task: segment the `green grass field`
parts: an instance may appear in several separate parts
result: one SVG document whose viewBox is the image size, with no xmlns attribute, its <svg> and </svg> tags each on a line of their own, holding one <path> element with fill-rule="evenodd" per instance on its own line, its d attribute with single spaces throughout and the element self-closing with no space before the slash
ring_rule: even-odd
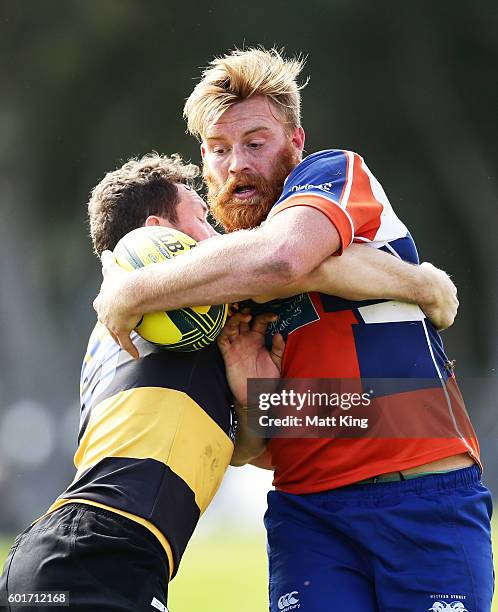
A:
<svg viewBox="0 0 498 612">
<path fill-rule="evenodd" d="M 245 537 L 239 534 L 230 534 L 221 532 L 215 535 L 194 538 L 185 554 L 178 577 L 174 579 L 170 588 L 169 607 L 172 612 L 255 612 L 264 612 L 268 610 L 266 585 L 267 567 L 264 535 Z M 0 561 L 2 566 L 12 539 L 0 537 Z M 498 524 L 495 520 L 494 553 L 496 560 L 498 553 Z M 492 612 L 498 612 L 498 598 L 495 597 Z"/>
</svg>

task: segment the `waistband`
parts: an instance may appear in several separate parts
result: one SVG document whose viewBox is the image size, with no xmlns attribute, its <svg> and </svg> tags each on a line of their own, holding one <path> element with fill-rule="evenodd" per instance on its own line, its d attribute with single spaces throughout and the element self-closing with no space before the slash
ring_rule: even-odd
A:
<svg viewBox="0 0 498 612">
<path fill-rule="evenodd" d="M 437 471 L 431 471 L 418 473 L 414 473 L 404 474 L 400 472 L 395 473 L 388 476 L 382 475 L 362 480 L 355 483 L 353 483 L 357 485 L 362 484 L 376 484 L 386 482 L 396 482 L 401 481 L 412 480 L 418 478 L 426 477 L 431 475 L 442 474 L 458 470 L 463 468 L 454 468 L 450 469 Z"/>
<path fill-rule="evenodd" d="M 476 485 L 481 482 L 481 469 L 477 464 L 468 467 L 447 472 L 421 476 L 405 480 L 389 481 L 379 481 L 373 485 L 369 483 L 365 484 L 354 484 L 326 491 L 301 496 L 317 499 L 325 499 L 329 498 L 340 499 L 353 499 L 359 492 L 362 496 L 372 498 L 409 493 L 421 493 L 433 491 L 449 491 L 454 489 Z"/>
</svg>

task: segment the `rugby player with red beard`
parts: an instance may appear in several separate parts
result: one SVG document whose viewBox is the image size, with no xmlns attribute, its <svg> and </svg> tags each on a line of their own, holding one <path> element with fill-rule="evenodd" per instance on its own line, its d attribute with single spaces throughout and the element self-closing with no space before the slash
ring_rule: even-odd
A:
<svg viewBox="0 0 498 612">
<path fill-rule="evenodd" d="M 274 311 L 279 318 L 275 329 L 287 339 L 281 375 L 286 378 L 374 379 L 402 381 L 398 390 L 389 394 L 409 423 L 417 434 L 394 437 L 271 439 L 268 445 L 276 490 L 269 493 L 266 518 L 270 564 L 270 610 L 285 612 L 299 605 L 302 611 L 319 612 L 346 608 L 366 612 L 425 609 L 438 598 L 465 601 L 469 610 L 490 610 L 493 584 L 490 526 L 491 497 L 482 483 L 478 443 L 461 401 L 450 361 L 446 356 L 437 330 L 427 318 L 435 297 L 421 294 L 414 301 L 424 309 L 397 302 L 396 288 L 388 300 L 363 303 L 354 291 L 344 301 L 316 292 L 278 303 Z M 300 88 L 297 81 L 303 62 L 285 59 L 276 50 L 252 49 L 234 52 L 213 61 L 187 101 L 185 111 L 190 131 L 200 138 L 211 210 L 231 233 L 198 248 L 175 261 L 125 275 L 119 271 L 110 253 L 103 256 L 104 281 L 95 305 L 99 317 L 123 348 L 138 356 L 128 336 L 143 313 L 200 304 L 240 301 L 259 294 L 290 293 L 299 282 L 303 287 L 319 264 L 335 265 L 338 257 L 354 247 L 388 251 L 395 257 L 418 265 L 418 257 L 412 236 L 394 212 L 380 184 L 357 153 L 335 148 L 303 157 L 304 131 L 300 123 Z M 439 418 L 441 429 L 423 437 L 420 433 L 432 417 Z M 426 289 L 431 294 L 433 283 L 427 282 Z"/>
</svg>

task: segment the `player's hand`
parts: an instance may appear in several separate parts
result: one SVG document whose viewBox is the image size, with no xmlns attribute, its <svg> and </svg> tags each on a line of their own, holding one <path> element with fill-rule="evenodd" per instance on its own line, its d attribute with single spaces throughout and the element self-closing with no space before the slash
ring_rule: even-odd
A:
<svg viewBox="0 0 498 612">
<path fill-rule="evenodd" d="M 285 343 L 280 333 L 273 336 L 271 352 L 265 347 L 265 335 L 268 324 L 276 319 L 276 315 L 269 313 L 259 315 L 252 320 L 252 316 L 246 311 L 241 311 L 230 317 L 218 338 L 218 345 L 225 362 L 227 380 L 237 402 L 243 406 L 247 406 L 247 378 L 279 378 Z"/>
<path fill-rule="evenodd" d="M 99 320 L 107 329 L 118 345 L 125 350 L 135 359 L 139 359 L 139 353 L 130 337 L 131 332 L 136 326 L 140 319 L 140 315 L 129 311 L 124 296 L 124 288 L 129 273 L 118 265 L 112 251 L 103 251 L 101 258 L 103 279 L 99 294 L 94 300 L 93 305 Z"/>
<path fill-rule="evenodd" d="M 459 302 L 457 296 L 457 288 L 446 273 L 426 261 L 419 266 L 423 270 L 427 282 L 426 287 L 426 298 L 420 305 L 425 314 L 437 329 L 441 331 L 449 327 L 453 324 L 458 310 Z"/>
</svg>

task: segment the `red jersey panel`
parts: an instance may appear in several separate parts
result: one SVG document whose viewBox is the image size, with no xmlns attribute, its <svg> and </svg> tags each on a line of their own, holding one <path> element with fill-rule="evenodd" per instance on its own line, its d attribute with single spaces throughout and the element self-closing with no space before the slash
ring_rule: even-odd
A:
<svg viewBox="0 0 498 612">
<path fill-rule="evenodd" d="M 274 486 L 289 493 L 310 493 L 346 485 L 383 473 L 405 469 L 468 451 L 479 462 L 479 448 L 438 333 L 417 306 L 386 300 L 354 302 L 313 292 L 265 305 L 278 315 L 278 320 L 269 327 L 269 336 L 280 332 L 286 339 L 282 378 L 354 378 L 384 380 L 424 380 L 418 388 L 396 398 L 410 409 L 400 411 L 399 419 L 413 416 L 414 430 L 420 418 L 429 396 L 441 420 L 441 436 L 393 438 L 385 439 L 365 436 L 361 438 L 273 438 L 268 445 L 275 471 Z M 330 150 L 313 154 L 301 162 L 287 178 L 282 195 L 270 213 L 269 218 L 291 206 L 311 206 L 324 213 L 324 222 L 333 222 L 341 238 L 341 252 L 354 241 L 385 250 L 407 261 L 419 263 L 415 244 L 405 225 L 396 216 L 383 189 L 358 154 L 340 150 Z"/>
</svg>

